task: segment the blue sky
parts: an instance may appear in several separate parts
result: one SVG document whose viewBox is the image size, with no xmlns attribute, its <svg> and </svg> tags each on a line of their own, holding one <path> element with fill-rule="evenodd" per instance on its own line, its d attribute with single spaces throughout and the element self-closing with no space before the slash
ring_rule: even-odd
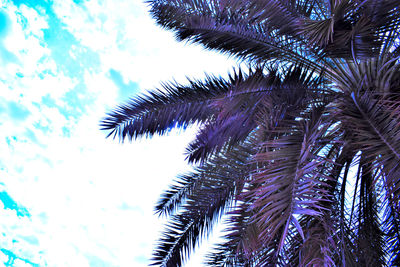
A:
<svg viewBox="0 0 400 267">
<path fill-rule="evenodd" d="M 131 144 L 105 139 L 106 134 L 99 130 L 99 122 L 106 112 L 130 97 L 158 87 L 161 81 L 185 81 L 185 76 L 203 78 L 205 73 L 226 74 L 234 63 L 221 55 L 205 51 L 199 47 L 175 43 L 172 33 L 166 32 L 155 26 L 147 12 L 147 6 L 139 0 L 0 0 L 0 152 L 0 266 L 147 266 L 153 245 L 164 221 L 153 215 L 153 207 L 161 193 L 178 173 L 188 170 L 183 153 L 185 145 L 191 140 L 195 129 L 189 128 L 186 132 L 174 131 L 167 137 L 155 137 L 150 140 L 140 140 Z M 189 262 L 187 266 L 200 266 L 201 253 Z"/>
</svg>

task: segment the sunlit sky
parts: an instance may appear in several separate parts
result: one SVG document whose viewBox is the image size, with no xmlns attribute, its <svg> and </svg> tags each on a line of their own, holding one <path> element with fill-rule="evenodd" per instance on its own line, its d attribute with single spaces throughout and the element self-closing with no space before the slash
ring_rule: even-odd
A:
<svg viewBox="0 0 400 267">
<path fill-rule="evenodd" d="M 99 122 L 106 112 L 130 97 L 158 87 L 162 81 L 185 81 L 185 76 L 203 78 L 208 73 L 225 75 L 235 63 L 225 56 L 206 51 L 199 47 L 176 42 L 172 34 L 156 26 L 148 13 L 148 7 L 140 0 L 0 0 L 0 227 L 0 266 L 148 266 L 153 246 L 162 228 L 162 220 L 154 215 L 153 208 L 159 196 L 177 174 L 189 170 L 183 155 L 185 145 L 193 138 L 193 128 L 186 132 L 174 131 L 168 136 L 121 144 L 117 140 L 105 139 L 106 133 L 99 130 Z M 186 266 L 200 266 L 201 252 Z"/>
</svg>

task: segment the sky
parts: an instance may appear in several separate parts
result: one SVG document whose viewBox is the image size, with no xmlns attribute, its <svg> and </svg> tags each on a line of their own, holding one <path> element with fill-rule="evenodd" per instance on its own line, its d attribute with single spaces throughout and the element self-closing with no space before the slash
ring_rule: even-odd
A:
<svg viewBox="0 0 400 267">
<path fill-rule="evenodd" d="M 133 96 L 160 87 L 161 82 L 175 80 L 183 83 L 187 77 L 204 78 L 206 73 L 226 75 L 236 63 L 225 56 L 205 50 L 198 46 L 177 43 L 172 34 L 156 26 L 148 13 L 148 7 L 139 0 L 0 0 L 0 234 L 0 266 L 147 266 L 156 240 L 162 228 L 163 219 L 154 215 L 154 206 L 158 198 L 177 175 L 190 169 L 184 159 L 184 149 L 197 129 L 174 130 L 167 136 L 122 143 L 117 140 L 105 139 L 106 133 L 99 130 L 99 121 L 119 103 L 123 103 Z M 201 252 L 188 262 L 187 266 L 201 266 Z"/>
</svg>

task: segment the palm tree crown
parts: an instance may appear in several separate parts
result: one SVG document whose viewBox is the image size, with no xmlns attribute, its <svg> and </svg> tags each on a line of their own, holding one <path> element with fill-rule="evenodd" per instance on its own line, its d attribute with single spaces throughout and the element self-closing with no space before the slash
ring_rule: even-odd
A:
<svg viewBox="0 0 400 267">
<path fill-rule="evenodd" d="M 400 266 L 400 71 L 399 66 L 400 0 L 148 0 L 153 16 L 159 25 L 174 32 L 178 40 L 201 44 L 206 47 L 236 57 L 248 66 L 232 71 L 227 79 L 209 75 L 205 80 L 189 80 L 186 84 L 168 83 L 146 95 L 137 96 L 114 110 L 102 121 L 102 128 L 115 137 L 126 139 L 163 134 L 173 127 L 185 127 L 195 123 L 201 125 L 197 135 L 187 149 L 187 160 L 195 165 L 193 172 L 182 176 L 162 195 L 155 212 L 170 218 L 153 254 L 153 264 L 163 266 L 181 266 L 188 255 L 223 215 L 228 218 L 224 241 L 215 247 L 206 258 L 206 265 L 218 266 Z"/>
</svg>

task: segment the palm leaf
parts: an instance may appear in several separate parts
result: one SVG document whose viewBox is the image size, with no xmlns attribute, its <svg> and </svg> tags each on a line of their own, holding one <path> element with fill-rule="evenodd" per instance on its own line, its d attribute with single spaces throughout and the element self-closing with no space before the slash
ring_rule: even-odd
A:
<svg viewBox="0 0 400 267">
<path fill-rule="evenodd" d="M 111 130 L 109 135 L 117 136 L 122 140 L 126 138 L 134 139 L 140 136 L 151 136 L 154 134 L 163 134 L 175 126 L 185 127 L 194 123 L 207 121 L 216 111 L 210 104 L 212 99 L 218 99 L 233 90 L 249 77 L 240 69 L 232 74 L 226 79 L 209 76 L 203 81 L 196 81 L 190 80 L 187 86 L 175 83 L 164 84 L 162 88 L 150 93 L 149 95 L 142 95 L 134 97 L 127 103 L 118 107 L 102 120 L 101 124 L 102 130 Z"/>
<path fill-rule="evenodd" d="M 291 129 L 292 135 L 284 135 L 276 139 L 262 143 L 264 151 L 257 154 L 256 159 L 259 166 L 266 166 L 258 169 L 254 174 L 248 190 L 245 194 L 250 204 L 249 208 L 254 211 L 253 220 L 261 230 L 260 237 L 267 245 L 279 236 L 278 248 L 275 252 L 277 257 L 284 248 L 287 237 L 292 228 L 302 234 L 302 229 L 298 223 L 297 216 L 321 216 L 324 209 L 322 202 L 330 197 L 324 188 L 329 178 L 317 170 L 324 161 L 318 154 L 322 147 L 319 143 L 325 132 L 322 120 L 322 109 L 317 109 L 306 118 L 297 122 L 286 122 Z M 278 128 L 279 133 L 283 130 Z"/>
<path fill-rule="evenodd" d="M 293 32 L 292 36 L 298 36 L 295 32 L 300 22 L 294 9 L 291 9 L 280 1 L 253 1 L 244 6 L 241 2 L 231 1 L 226 5 L 217 1 L 187 1 L 176 0 L 172 1 L 149 1 L 152 15 L 161 26 L 175 31 L 177 39 L 181 41 L 185 40 L 201 44 L 210 49 L 214 49 L 244 59 L 249 59 L 253 61 L 283 61 L 310 66 L 319 71 L 323 71 L 320 65 L 314 63 L 312 59 L 313 55 L 305 52 L 307 44 L 295 38 L 281 38 L 277 32 Z M 288 22 L 282 24 L 282 19 Z"/>
<path fill-rule="evenodd" d="M 234 199 L 234 195 L 241 191 L 243 187 L 243 181 L 248 174 L 248 163 L 251 152 L 251 148 L 250 143 L 246 142 L 229 151 L 222 151 L 203 165 L 197 168 L 195 172 L 185 177 L 181 186 L 173 187 L 164 194 L 159 203 L 156 209 L 160 214 L 168 214 L 170 219 L 162 238 L 159 241 L 158 246 L 153 255 L 153 264 L 165 266 L 180 266 L 188 254 L 202 238 L 208 235 L 216 221 L 221 217 L 224 211 Z M 180 207 L 182 208 L 183 212 L 176 214 L 170 212 Z"/>
</svg>

